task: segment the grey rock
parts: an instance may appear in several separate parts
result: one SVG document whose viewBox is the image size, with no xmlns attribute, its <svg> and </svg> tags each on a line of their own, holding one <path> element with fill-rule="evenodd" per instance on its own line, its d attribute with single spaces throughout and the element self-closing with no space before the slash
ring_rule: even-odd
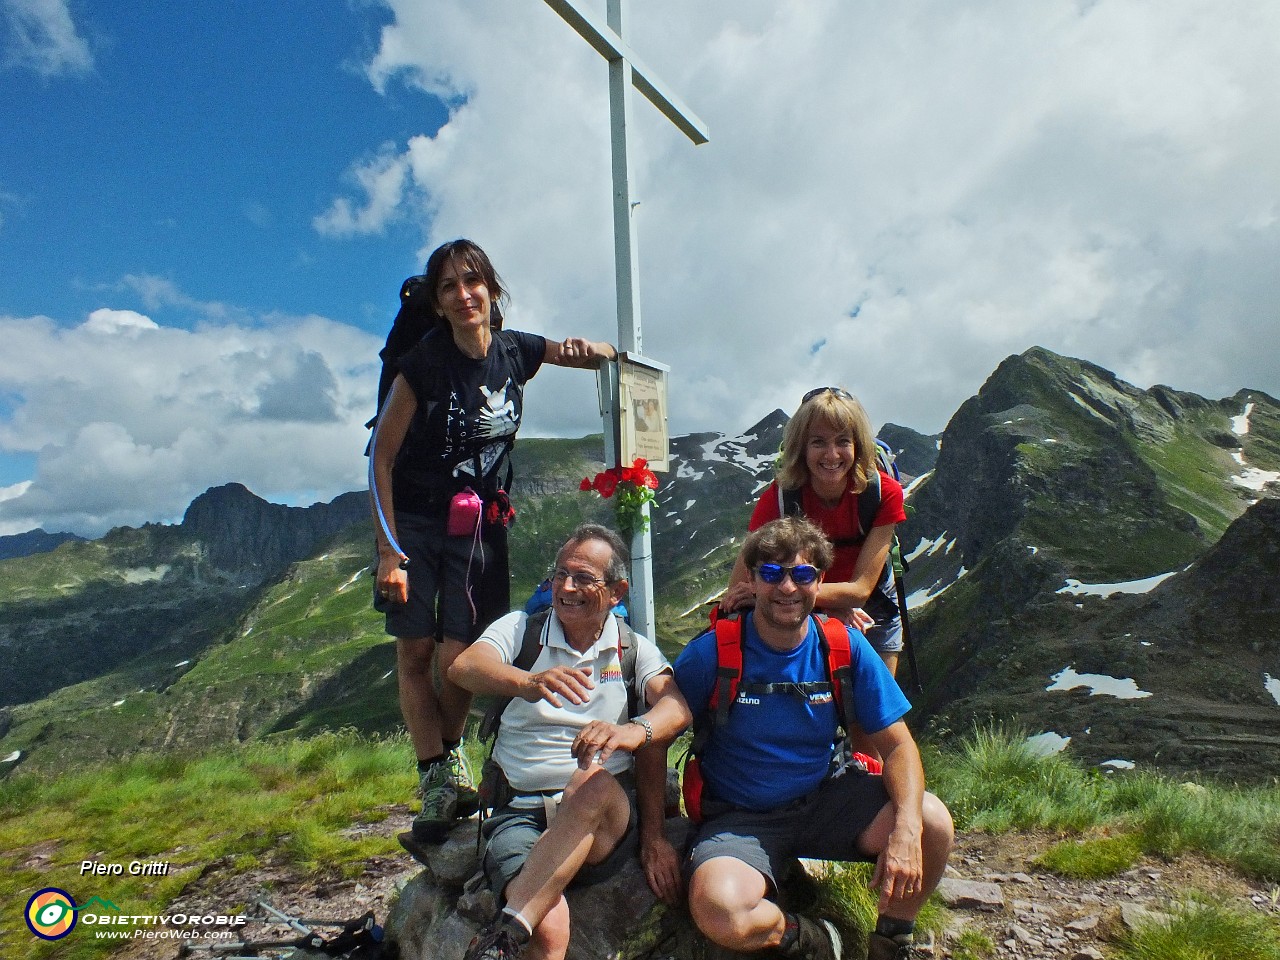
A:
<svg viewBox="0 0 1280 960">
<path fill-rule="evenodd" d="M 1004 898 L 1000 887 L 994 883 L 944 877 L 937 888 L 937 894 L 948 907 L 955 909 L 984 909 L 995 910 L 1002 909 L 1004 905 Z"/>
<path fill-rule="evenodd" d="M 1162 925 L 1170 923 L 1173 918 L 1168 914 L 1133 903 L 1127 903 L 1122 905 L 1120 909 L 1121 919 L 1125 926 L 1131 929 L 1144 925 Z"/>
<path fill-rule="evenodd" d="M 460 960 L 471 939 L 497 912 L 496 900 L 478 875 L 474 823 L 462 823 L 439 847 L 404 843 L 425 868 L 402 887 L 385 924 L 388 939 L 395 942 L 401 960 Z M 696 956 L 701 939 L 683 911 L 670 911 L 651 894 L 637 857 L 626 862 L 613 877 L 591 886 L 566 891 L 573 928 L 566 960 L 596 960 L 607 957 L 623 960 L 655 950 L 683 957 Z M 683 843 L 688 821 L 668 820 L 668 837 L 678 844 Z"/>
<path fill-rule="evenodd" d="M 1096 915 L 1089 915 L 1071 921 L 1066 924 L 1066 929 L 1073 932 L 1080 933 L 1088 932 L 1096 929 L 1100 922 L 1100 917 Z"/>
</svg>

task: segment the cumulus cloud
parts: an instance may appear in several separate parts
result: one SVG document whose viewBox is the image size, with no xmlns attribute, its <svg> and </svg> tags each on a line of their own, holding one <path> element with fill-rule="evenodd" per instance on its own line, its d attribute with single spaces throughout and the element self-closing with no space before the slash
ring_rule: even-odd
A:
<svg viewBox="0 0 1280 960">
<path fill-rule="evenodd" d="M 165 327 L 134 311 L 97 309 L 81 325 L 67 329 L 44 317 L 0 318 L 0 390 L 8 401 L 0 410 L 0 450 L 36 456 L 35 477 L 0 491 L 0 535 L 37 527 L 96 536 L 116 525 L 179 519 L 192 498 L 211 486 L 237 480 L 267 499 L 288 502 L 326 500 L 364 485 L 364 423 L 373 408 L 377 372 L 371 363 L 380 343 L 349 326 L 318 317 L 268 318 L 255 324 L 211 323 L 192 330 Z"/>
<path fill-rule="evenodd" d="M 390 146 L 384 146 L 383 150 L 374 158 L 354 164 L 348 172 L 348 177 L 365 198 L 363 206 L 357 209 L 347 197 L 336 198 L 327 212 L 313 219 L 313 225 L 319 233 L 332 236 L 345 236 L 380 232 L 399 212 L 399 208 L 405 189 L 407 166 L 404 158 L 395 154 Z"/>
<path fill-rule="evenodd" d="M 1280 35 L 1280 6 L 1237 0 L 991 2 L 982 6 L 657 0 L 631 11 L 628 42 L 709 125 L 712 142 L 696 148 L 635 93 L 632 152 L 646 355 L 670 364 L 673 428 L 737 430 L 817 383 L 843 383 L 863 397 L 874 419 L 936 431 L 1004 356 L 1038 345 L 1097 362 L 1144 386 L 1157 381 L 1218 397 L 1249 385 L 1279 393 L 1280 211 L 1280 86 L 1274 83 L 1274 38 Z M 514 293 L 511 325 L 542 332 L 616 339 L 605 63 L 547 6 L 486 0 L 427 5 L 411 0 L 384 0 L 394 17 L 366 71 L 376 89 L 398 81 L 449 101 L 449 122 L 353 168 L 352 194 L 338 198 L 316 227 L 336 234 L 375 230 L 395 216 L 410 216 L 423 225 L 423 254 L 449 236 L 471 235 L 486 247 Z M 565 432 L 592 429 L 591 403 L 549 404 L 534 428 Z"/>
<path fill-rule="evenodd" d="M 3 12 L 6 25 L 4 60 L 7 67 L 28 69 L 46 77 L 66 73 L 86 72 L 94 67 L 94 59 L 88 44 L 79 34 L 66 0 L 3 0 Z"/>
</svg>

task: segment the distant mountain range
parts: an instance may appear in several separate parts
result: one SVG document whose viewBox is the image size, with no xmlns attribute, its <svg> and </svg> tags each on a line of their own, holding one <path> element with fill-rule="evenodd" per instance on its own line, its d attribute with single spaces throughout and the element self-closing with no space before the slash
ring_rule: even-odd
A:
<svg viewBox="0 0 1280 960">
<path fill-rule="evenodd" d="M 1280 403 L 1257 390 L 1214 401 L 1163 387 L 1141 390 L 1092 365 L 1037 348 L 1007 359 L 936 438 L 888 424 L 882 430 L 909 485 L 909 521 L 898 531 L 908 557 L 913 630 L 923 686 L 910 723 L 939 737 L 988 721 L 1019 725 L 1048 747 L 1064 745 L 1087 761 L 1254 778 L 1280 775 L 1280 502 Z M 236 484 L 197 497 L 179 525 L 118 529 L 92 542 L 72 542 L 0 563 L 0 753 L 38 767 L 150 748 L 188 747 L 345 725 L 381 731 L 398 727 L 393 651 L 369 602 L 372 534 L 364 492 L 305 509 L 268 504 Z M 770 479 L 787 414 L 777 411 L 741 434 L 708 433 L 677 437 L 652 516 L 658 640 L 672 654 L 705 623 L 705 605 L 725 584 L 755 499 Z M 527 595 L 568 530 L 582 519 L 608 519 L 609 503 L 578 491 L 579 480 L 599 470 L 600 438 L 521 441 L 516 449 L 518 522 L 513 534 L 513 596 Z"/>
<path fill-rule="evenodd" d="M 0 560 L 17 558 L 50 551 L 65 542 L 85 539 L 67 532 L 49 533 L 40 528 L 15 535 L 0 536 Z"/>
</svg>

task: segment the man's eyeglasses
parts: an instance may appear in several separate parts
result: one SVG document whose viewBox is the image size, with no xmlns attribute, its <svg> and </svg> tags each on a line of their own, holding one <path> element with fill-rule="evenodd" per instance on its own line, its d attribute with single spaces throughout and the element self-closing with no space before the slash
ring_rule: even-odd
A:
<svg viewBox="0 0 1280 960">
<path fill-rule="evenodd" d="M 571 579 L 576 588 L 584 590 L 599 585 L 607 585 L 610 581 L 592 576 L 586 573 L 572 573 L 563 569 L 555 569 L 550 576 L 554 583 L 560 583 Z"/>
<path fill-rule="evenodd" d="M 773 563 L 762 563 L 757 566 L 756 571 L 761 580 L 767 584 L 774 585 L 781 583 L 784 578 L 789 575 L 793 583 L 799 586 L 806 586 L 812 584 L 818 579 L 820 572 L 815 566 L 808 564 L 798 564 L 789 566 Z"/>
<path fill-rule="evenodd" d="M 805 403 L 818 396 L 824 393 L 829 392 L 841 399 L 854 400 L 855 398 L 847 391 L 842 388 L 833 386 L 824 386 L 808 391 L 802 398 L 802 403 Z"/>
</svg>

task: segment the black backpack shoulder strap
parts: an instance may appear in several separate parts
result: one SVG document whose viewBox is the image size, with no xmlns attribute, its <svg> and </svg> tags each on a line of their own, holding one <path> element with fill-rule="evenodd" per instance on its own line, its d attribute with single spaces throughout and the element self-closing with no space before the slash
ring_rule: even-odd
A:
<svg viewBox="0 0 1280 960">
<path fill-rule="evenodd" d="M 549 607 L 527 617 L 520 645 L 512 664 L 521 670 L 529 671 L 536 661 L 541 649 L 541 638 L 550 613 Z M 485 741 L 496 735 L 503 713 L 515 697 L 500 697 L 495 700 L 485 713 L 478 728 L 480 740 Z"/>
<path fill-rule="evenodd" d="M 778 497 L 780 517 L 799 516 L 803 515 L 802 496 L 802 488 L 784 489 L 780 483 L 776 483 Z"/>
<path fill-rule="evenodd" d="M 525 627 L 520 648 L 512 664 L 521 670 L 529 671 L 540 653 L 542 634 L 551 612 L 550 607 L 528 616 Z"/>
<path fill-rule="evenodd" d="M 619 659 L 628 697 L 628 717 L 634 717 L 643 712 L 646 705 L 644 692 L 637 687 L 637 667 L 638 645 L 633 631 L 622 616 L 614 615 L 618 630 L 619 644 Z"/>
<path fill-rule="evenodd" d="M 881 479 L 878 464 L 874 464 L 866 487 L 858 496 L 858 519 L 861 538 L 865 539 L 871 531 L 882 502 Z"/>
</svg>

